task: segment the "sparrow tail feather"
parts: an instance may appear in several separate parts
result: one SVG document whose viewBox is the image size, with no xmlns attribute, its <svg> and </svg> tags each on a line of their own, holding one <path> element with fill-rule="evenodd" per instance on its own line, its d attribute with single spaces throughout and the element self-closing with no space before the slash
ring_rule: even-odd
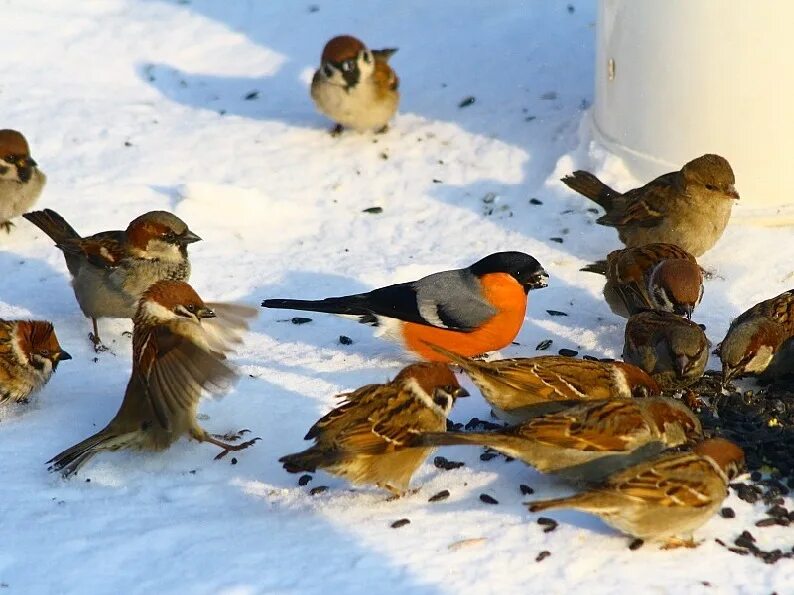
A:
<svg viewBox="0 0 794 595">
<path fill-rule="evenodd" d="M 24 217 L 39 228 L 57 244 L 59 245 L 68 240 L 78 240 L 82 238 L 68 223 L 65 219 L 56 212 L 50 209 L 43 209 L 45 210 L 31 212 L 23 214 Z"/>
<path fill-rule="evenodd" d="M 621 195 L 610 187 L 602 182 L 594 175 L 585 171 L 579 170 L 568 176 L 564 177 L 560 180 L 570 188 L 597 203 L 607 211 L 611 210 L 614 200 Z"/>
</svg>

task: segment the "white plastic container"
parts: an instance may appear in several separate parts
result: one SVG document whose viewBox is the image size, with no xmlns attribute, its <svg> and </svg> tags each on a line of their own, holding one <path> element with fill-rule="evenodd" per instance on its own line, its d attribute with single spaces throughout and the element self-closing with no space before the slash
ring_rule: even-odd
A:
<svg viewBox="0 0 794 595">
<path fill-rule="evenodd" d="M 594 138 L 623 159 L 636 178 L 644 180 L 681 167 L 686 161 L 705 153 L 719 153 L 728 159 L 735 172 L 742 206 L 759 207 L 794 203 L 794 0 L 600 0 L 597 27 L 595 99 L 592 118 Z M 786 224 L 787 216 L 771 223 Z"/>
</svg>

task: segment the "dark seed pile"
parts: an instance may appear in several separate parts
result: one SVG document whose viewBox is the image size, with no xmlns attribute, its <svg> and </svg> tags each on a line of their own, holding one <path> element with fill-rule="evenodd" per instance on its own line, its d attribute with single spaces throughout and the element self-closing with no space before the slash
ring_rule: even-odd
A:
<svg viewBox="0 0 794 595">
<path fill-rule="evenodd" d="M 722 392 L 720 373 L 709 372 L 690 389 L 707 404 L 699 412 L 706 436 L 723 436 L 739 444 L 745 451 L 748 470 L 753 471 L 768 467 L 779 472 L 777 479 L 789 478 L 790 483 L 794 478 L 794 386 L 768 386 L 755 391 L 740 392 L 732 387 Z"/>
</svg>

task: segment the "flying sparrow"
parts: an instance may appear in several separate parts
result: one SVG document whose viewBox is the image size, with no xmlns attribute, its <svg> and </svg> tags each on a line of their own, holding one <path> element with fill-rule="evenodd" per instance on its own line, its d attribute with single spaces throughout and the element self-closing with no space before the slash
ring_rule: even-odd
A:
<svg viewBox="0 0 794 595">
<path fill-rule="evenodd" d="M 414 439 L 414 445 L 434 446 L 467 444 L 485 446 L 522 461 L 545 473 L 557 473 L 572 481 L 590 483 L 598 481 L 619 470 L 656 455 L 665 449 L 700 439 L 702 435 L 701 424 L 686 406 L 675 399 L 659 397 L 641 399 L 617 399 L 577 402 L 558 412 L 540 416 L 503 429 L 489 432 L 437 432 L 421 434 Z"/>
<path fill-rule="evenodd" d="M 8 401 L 27 402 L 28 398 L 43 387 L 48 381 L 60 362 L 71 359 L 70 354 L 63 350 L 59 343 L 52 324 L 46 321 L 12 320 L 0 320 L 0 403 Z"/>
<path fill-rule="evenodd" d="M 528 291 L 547 286 L 548 274 L 533 256 L 519 252 L 499 252 L 490 255 L 465 268 L 435 273 L 413 282 L 390 285 L 366 293 L 315 300 L 269 299 L 262 302 L 262 307 L 313 311 L 358 317 L 360 322 L 378 327 L 379 335 L 397 341 L 406 349 L 428 360 L 447 360 L 439 352 L 430 348 L 428 344 L 440 345 L 456 353 L 472 356 L 499 349 L 510 344 L 519 332 L 525 318 Z"/>
<path fill-rule="evenodd" d="M 467 395 L 449 368 L 443 363 L 417 363 L 404 368 L 393 381 L 385 384 L 366 385 L 353 392 L 340 395 L 344 402 L 320 419 L 305 436 L 306 440 L 314 439 L 315 444 L 305 451 L 284 456 L 279 460 L 288 472 L 315 471 L 319 468 L 345 478 L 354 484 L 373 484 L 398 496 L 406 492 L 413 474 L 434 448 L 408 448 L 411 439 L 419 433 L 429 431 L 444 431 L 447 417 L 456 399 Z"/>
<path fill-rule="evenodd" d="M 35 203 L 42 191 L 47 179 L 44 173 L 38 169 L 36 161 L 31 157 L 28 143 L 22 134 L 14 130 L 0 130 L 0 229 L 4 229 L 9 233 L 13 224 L 12 219 L 26 212 Z"/>
<path fill-rule="evenodd" d="M 659 242 L 678 245 L 697 257 L 711 248 L 721 236 L 729 219 L 733 203 L 739 196 L 734 186 L 735 180 L 733 171 L 727 160 L 718 155 L 706 154 L 685 164 L 680 171 L 667 173 L 641 187 L 620 193 L 606 185 L 588 171 L 577 171 L 561 181 L 577 192 L 591 199 L 605 209 L 606 213 L 596 221 L 600 224 L 617 228 L 621 240 L 628 248 Z"/>
<path fill-rule="evenodd" d="M 694 257 L 684 249 L 673 244 L 654 243 L 643 246 L 614 251 L 609 254 L 606 261 L 599 261 L 580 269 L 584 271 L 598 273 L 606 276 L 604 296 L 612 311 L 619 316 L 626 317 L 644 310 L 659 310 L 673 313 L 690 318 L 695 307 L 700 303 L 703 293 L 703 272 Z"/>
<path fill-rule="evenodd" d="M 216 459 L 232 451 L 242 450 L 252 445 L 257 439 L 234 445 L 223 442 L 203 429 L 198 423 L 196 417 L 199 400 L 204 392 L 217 393 L 229 388 L 236 376 L 225 360 L 247 325 L 245 319 L 254 316 L 255 309 L 233 304 L 205 304 L 188 283 L 173 281 L 160 281 L 151 286 L 141 297 L 134 319 L 132 373 L 119 411 L 104 429 L 52 458 L 50 470 L 61 472 L 65 478 L 73 474 L 98 452 L 124 449 L 160 451 L 167 449 L 184 434 L 200 442 L 208 442 L 223 449 Z"/>
<path fill-rule="evenodd" d="M 559 402 L 613 399 L 625 399 L 655 395 L 660 392 L 660 387 L 647 373 L 633 365 L 618 361 L 608 362 L 575 359 L 563 356 L 547 356 L 481 361 L 460 356 L 448 350 L 434 345 L 433 349 L 437 350 L 463 369 L 479 389 L 498 417 L 510 423 L 518 423 L 539 415 L 560 410 L 571 404 Z"/>
<path fill-rule="evenodd" d="M 663 389 L 676 389 L 685 387 L 695 382 L 703 376 L 709 355 L 709 342 L 700 326 L 695 323 L 668 312 L 648 311 L 631 316 L 626 324 L 623 356 L 624 360 L 641 368 L 650 374 Z"/>
<path fill-rule="evenodd" d="M 397 49 L 370 50 L 359 40 L 352 36 L 344 35 L 335 37 L 326 44 L 322 52 L 320 68 L 315 72 L 311 85 L 311 96 L 319 112 L 337 123 L 330 134 L 338 136 L 346 127 L 361 132 L 373 130 L 380 132 L 386 131 L 389 122 L 396 112 L 399 104 L 398 77 L 387 62 Z"/>
<path fill-rule="evenodd" d="M 732 322 L 725 337 L 717 349 L 722 365 L 724 385 L 737 376 L 748 374 L 761 374 L 768 379 L 773 380 L 779 376 L 792 374 L 792 348 L 794 344 L 794 288 L 772 298 L 759 303 L 743 313 Z"/>
<path fill-rule="evenodd" d="M 106 231 L 82 238 L 59 214 L 49 209 L 24 214 L 24 216 L 52 239 L 63 253 L 72 278 L 75 295 L 83 314 L 92 320 L 93 333 L 89 335 L 97 350 L 103 349 L 97 326 L 97 318 L 132 318 L 135 314 L 139 299 L 145 290 L 159 280 L 187 281 L 191 271 L 186 245 L 200 240 L 181 219 L 166 211 L 152 211 L 139 216 L 130 223 L 125 231 Z"/>
<path fill-rule="evenodd" d="M 738 446 L 724 439 L 716 438 L 702 442 L 689 452 L 666 453 L 611 475 L 600 485 L 572 497 L 529 502 L 529 511 L 534 512 L 565 508 L 570 508 L 597 515 L 613 527 L 638 539 L 665 541 L 667 547 L 696 547 L 691 534 L 711 518 L 726 497 L 728 482 L 740 473 L 744 465 L 744 453 Z"/>
</svg>

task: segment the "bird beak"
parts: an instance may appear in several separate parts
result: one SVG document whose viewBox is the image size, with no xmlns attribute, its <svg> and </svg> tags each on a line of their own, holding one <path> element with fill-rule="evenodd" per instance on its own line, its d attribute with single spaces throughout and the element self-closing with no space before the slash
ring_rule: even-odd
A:
<svg viewBox="0 0 794 595">
<path fill-rule="evenodd" d="M 693 311 L 695 306 L 691 304 L 686 304 L 680 306 L 676 308 L 678 315 L 683 315 L 689 320 L 691 320 Z"/>
<path fill-rule="evenodd" d="M 733 184 L 731 184 L 727 187 L 726 192 L 726 194 L 730 197 L 736 200 L 740 200 L 740 196 L 738 192 Z"/>
<path fill-rule="evenodd" d="M 549 276 L 545 270 L 541 270 L 541 271 L 532 276 L 524 285 L 525 289 L 526 290 L 543 288 L 548 286 L 548 282 Z"/>
<path fill-rule="evenodd" d="M 188 229 L 180 238 L 180 243 L 184 244 L 188 244 L 200 241 L 203 239 Z"/>
<path fill-rule="evenodd" d="M 676 372 L 681 376 L 685 374 L 690 364 L 690 360 L 688 356 L 681 354 L 683 355 L 678 355 L 675 359 Z"/>
<path fill-rule="evenodd" d="M 204 306 L 196 311 L 196 316 L 200 319 L 216 318 L 215 312 L 211 308 Z"/>
<path fill-rule="evenodd" d="M 465 389 L 461 387 L 454 387 L 450 392 L 450 393 L 454 399 L 469 397 L 470 393 Z"/>
<path fill-rule="evenodd" d="M 58 361 L 70 360 L 73 359 L 71 355 L 68 352 L 64 351 L 60 351 L 58 357 Z"/>
</svg>

